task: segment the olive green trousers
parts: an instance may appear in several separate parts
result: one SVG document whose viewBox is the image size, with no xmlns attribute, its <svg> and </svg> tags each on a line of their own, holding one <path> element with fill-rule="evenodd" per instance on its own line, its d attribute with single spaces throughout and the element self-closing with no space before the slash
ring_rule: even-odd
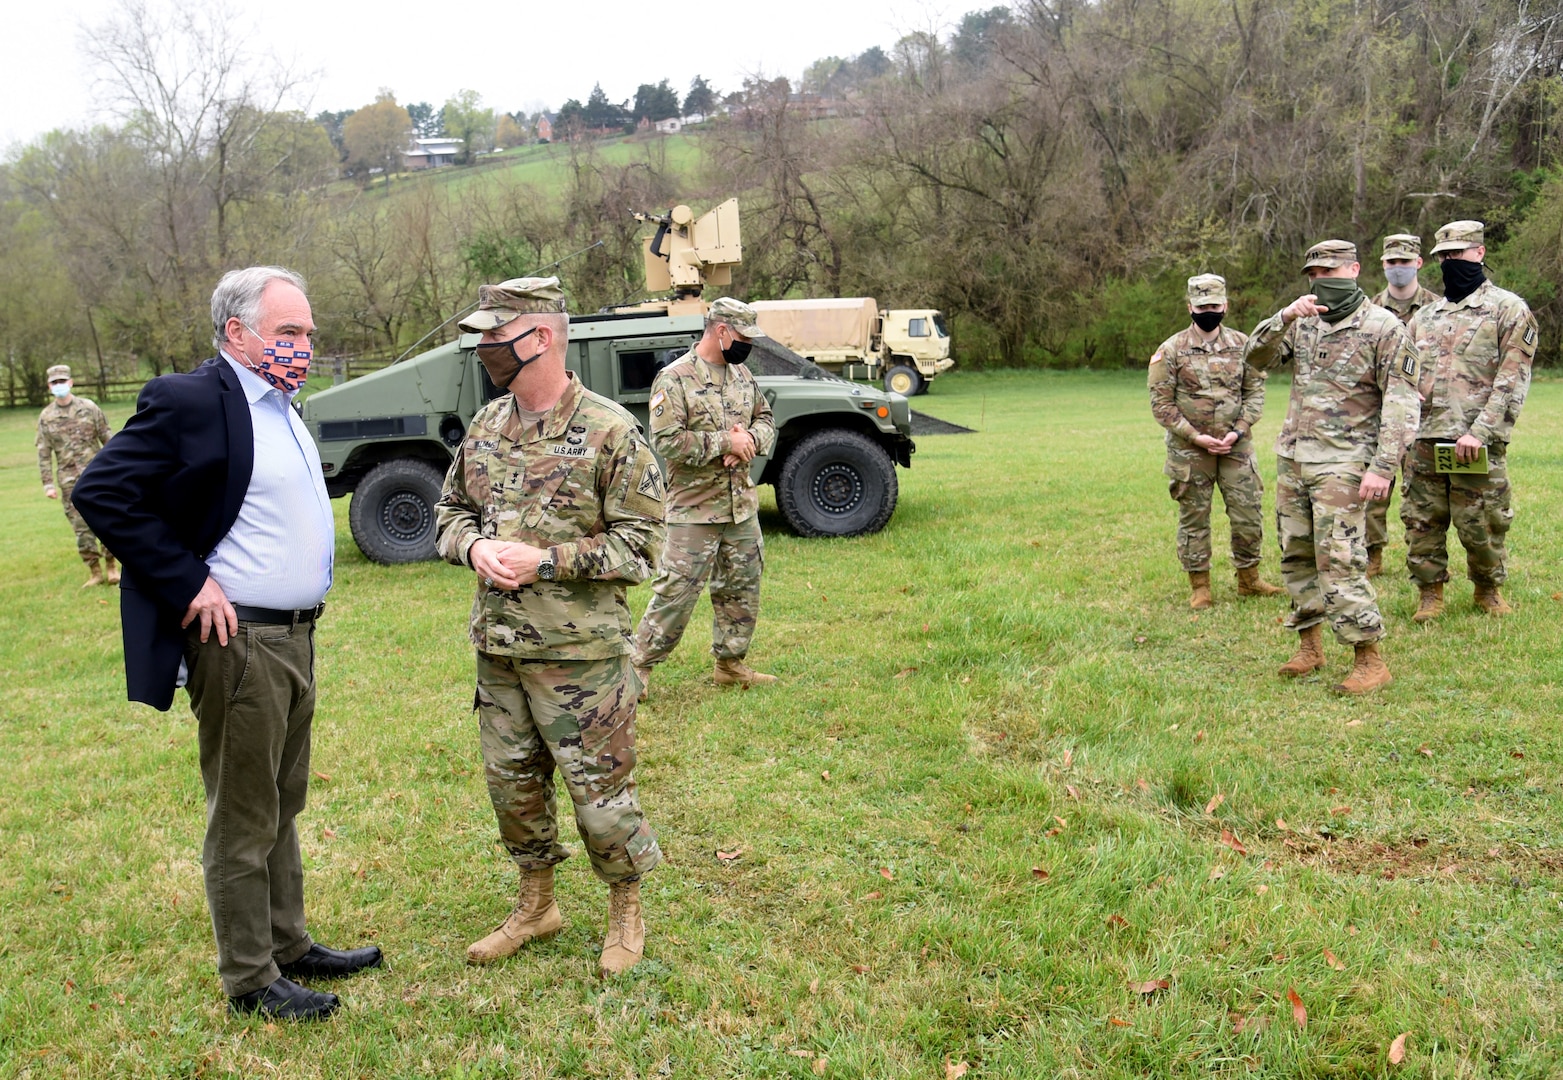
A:
<svg viewBox="0 0 1563 1080">
<path fill-rule="evenodd" d="M 233 997 L 267 986 L 279 977 L 278 963 L 289 963 L 308 951 L 312 943 L 305 924 L 302 869 L 295 817 L 306 804 L 312 723 L 315 700 L 313 624 L 273 625 L 241 621 L 226 646 L 220 645 L 214 631 L 203 645 L 194 627 L 186 638 L 187 690 L 198 725 L 199 761 L 206 795 L 207 825 L 203 850 L 203 871 L 218 953 L 218 968 L 226 994 Z"/>
</svg>

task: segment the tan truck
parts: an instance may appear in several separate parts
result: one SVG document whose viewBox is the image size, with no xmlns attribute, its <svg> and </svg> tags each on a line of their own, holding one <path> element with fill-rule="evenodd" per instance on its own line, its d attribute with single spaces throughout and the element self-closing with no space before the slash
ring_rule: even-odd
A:
<svg viewBox="0 0 1563 1080">
<path fill-rule="evenodd" d="M 827 370 L 850 379 L 881 380 L 885 389 L 910 397 L 926 391 L 928 381 L 954 366 L 947 329 L 941 312 L 931 309 L 881 309 L 873 297 L 762 301 L 752 301 L 762 328 L 779 342 Z"/>
</svg>

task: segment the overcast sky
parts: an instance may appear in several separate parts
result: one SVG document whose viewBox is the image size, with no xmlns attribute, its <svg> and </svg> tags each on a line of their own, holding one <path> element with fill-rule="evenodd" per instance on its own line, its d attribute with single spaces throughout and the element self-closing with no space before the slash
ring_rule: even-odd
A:
<svg viewBox="0 0 1563 1080">
<path fill-rule="evenodd" d="M 585 99 L 596 81 L 615 102 L 632 97 L 638 84 L 668 78 L 682 94 L 697 73 L 723 92 L 738 88 L 746 74 L 797 76 L 811 61 L 827 55 L 850 56 L 876 44 L 888 49 L 905 32 L 933 28 L 943 32 L 967 10 L 994 5 L 991 0 L 895 0 L 883 3 L 818 0 L 681 5 L 610 0 L 531 5 L 458 0 L 269 0 L 263 5 L 236 7 L 238 23 L 252 27 L 254 52 L 293 59 L 298 70 L 318 73 L 297 105 L 310 111 L 352 109 L 371 102 L 380 87 L 391 87 L 400 103 L 428 101 L 437 107 L 460 89 L 473 89 L 499 111 L 556 107 L 569 98 Z M 125 10 L 116 0 L 17 0 L 4 15 L 8 57 L 0 69 L 0 150 L 28 141 L 53 128 L 78 126 L 101 115 L 94 102 L 94 74 L 82 56 L 80 32 Z M 172 0 L 147 0 L 155 10 Z"/>
</svg>

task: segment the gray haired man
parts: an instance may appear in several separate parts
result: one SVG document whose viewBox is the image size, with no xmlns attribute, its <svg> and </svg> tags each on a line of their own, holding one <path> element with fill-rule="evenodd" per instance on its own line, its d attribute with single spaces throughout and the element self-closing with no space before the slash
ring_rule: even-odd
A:
<svg viewBox="0 0 1563 1080">
<path fill-rule="evenodd" d="M 128 697 L 166 711 L 182 684 L 198 723 L 199 758 L 208 812 L 202 867 L 218 952 L 218 969 L 233 1012 L 303 1020 L 323 1019 L 339 1007 L 337 995 L 313 991 L 293 981 L 349 975 L 382 962 L 377 946 L 339 952 L 314 943 L 306 928 L 301 858 L 295 818 L 306 802 L 315 693 L 314 633 L 333 574 L 334 524 L 315 445 L 290 404 L 308 372 L 315 327 L 301 277 L 283 268 L 261 266 L 230 272 L 217 285 L 210 304 L 218 355 L 191 372 L 155 378 L 142 390 L 135 415 L 90 463 L 74 489 L 74 505 L 124 564 L 121 604 Z"/>
</svg>

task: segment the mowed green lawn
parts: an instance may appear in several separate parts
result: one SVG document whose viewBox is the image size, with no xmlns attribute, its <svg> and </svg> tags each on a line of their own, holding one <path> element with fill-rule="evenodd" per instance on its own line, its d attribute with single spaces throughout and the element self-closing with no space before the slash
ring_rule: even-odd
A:
<svg viewBox="0 0 1563 1080">
<path fill-rule="evenodd" d="M 1557 1077 L 1563 1069 L 1563 816 L 1559 770 L 1563 593 L 1563 383 L 1536 385 L 1513 447 L 1512 619 L 1479 618 L 1460 579 L 1444 619 L 1417 629 L 1397 541 L 1382 589 L 1395 685 L 1368 701 L 1332 697 L 1349 653 L 1330 640 L 1327 677 L 1286 684 L 1273 674 L 1294 641 L 1277 626 L 1284 600 L 1237 601 L 1218 511 L 1217 607 L 1195 617 L 1173 553 L 1174 520 L 1141 373 L 948 375 L 915 404 L 976 434 L 922 438 L 888 529 L 857 541 L 798 540 L 785 532 L 767 492 L 765 605 L 751 660 L 785 680 L 773 689 L 721 692 L 710 685 L 706 607 L 640 713 L 640 790 L 667 857 L 646 883 L 648 958 L 629 978 L 605 986 L 594 977 L 607 897 L 579 854 L 560 869 L 564 934 L 496 966 L 468 968 L 462 950 L 508 912 L 516 874 L 496 846 L 472 714 L 472 656 L 464 634 L 473 576 L 450 566 L 376 567 L 355 550 L 339 502 L 337 579 L 321 629 L 311 803 L 301 819 L 313 932 L 329 945 L 381 944 L 389 966 L 338 986 L 347 1008 L 320 1027 L 233 1020 L 224 1011 L 198 861 L 204 816 L 193 723 L 182 695 L 168 715 L 125 703 L 114 594 L 77 589 L 83 574 L 59 508 L 38 492 L 30 412 L 0 415 L 0 497 L 7 525 L 0 574 L 0 756 L 0 1075 L 24 1077 L 914 1077 L 1049 1077 Z M 1259 433 L 1270 514 L 1282 381 Z M 1406 1032 L 1404 1063 L 1390 1065 L 1391 1042 Z"/>
</svg>

